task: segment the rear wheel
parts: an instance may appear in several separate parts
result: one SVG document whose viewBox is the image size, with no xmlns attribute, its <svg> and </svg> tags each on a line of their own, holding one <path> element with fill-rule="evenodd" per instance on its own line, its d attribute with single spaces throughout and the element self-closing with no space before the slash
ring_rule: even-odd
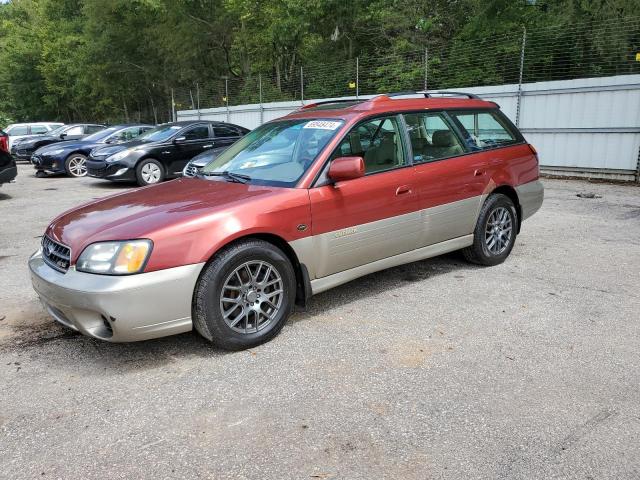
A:
<svg viewBox="0 0 640 480">
<path fill-rule="evenodd" d="M 65 165 L 65 169 L 67 174 L 73 177 L 83 177 L 87 175 L 86 156 L 78 153 L 73 153 L 66 158 Z"/>
<path fill-rule="evenodd" d="M 517 233 L 517 215 L 515 205 L 510 198 L 502 194 L 492 194 L 486 200 L 480 212 L 474 232 L 474 244 L 462 250 L 463 254 L 468 261 L 483 265 L 492 266 L 503 262 L 509 255 L 514 245 Z"/>
<path fill-rule="evenodd" d="M 161 163 L 153 158 L 141 160 L 136 167 L 136 175 L 137 183 L 141 186 L 156 184 L 161 182 L 164 178 L 164 169 Z"/>
<path fill-rule="evenodd" d="M 193 321 L 195 329 L 204 337 L 220 348 L 231 350 L 240 350 L 261 344 L 275 337 L 283 327 L 293 308 L 295 297 L 295 273 L 291 264 L 286 255 L 279 249 L 270 243 L 259 240 L 246 240 L 226 248 L 217 254 L 214 260 L 205 267 L 194 293 Z"/>
</svg>

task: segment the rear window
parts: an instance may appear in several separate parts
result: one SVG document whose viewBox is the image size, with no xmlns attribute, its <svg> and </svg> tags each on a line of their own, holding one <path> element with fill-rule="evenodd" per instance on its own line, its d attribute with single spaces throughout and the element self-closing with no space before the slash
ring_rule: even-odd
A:
<svg viewBox="0 0 640 480">
<path fill-rule="evenodd" d="M 491 111 L 459 112 L 453 111 L 449 114 L 457 120 L 462 128 L 467 146 L 472 150 L 483 150 L 521 142 L 519 136 L 513 127 L 508 122 L 495 112 Z"/>
<path fill-rule="evenodd" d="M 14 136 L 21 135 L 27 135 L 28 133 L 28 127 L 26 126 L 17 126 L 7 129 L 7 133 L 10 135 Z"/>
<path fill-rule="evenodd" d="M 38 125 L 31 127 L 31 133 L 34 134 L 43 134 L 48 132 L 48 130 L 46 126 Z"/>
</svg>

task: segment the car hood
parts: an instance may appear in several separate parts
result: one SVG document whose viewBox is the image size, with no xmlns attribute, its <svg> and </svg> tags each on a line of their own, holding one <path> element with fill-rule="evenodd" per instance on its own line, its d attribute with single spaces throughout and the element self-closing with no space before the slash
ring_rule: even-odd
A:
<svg viewBox="0 0 640 480">
<path fill-rule="evenodd" d="M 58 142 L 53 145 L 48 145 L 39 149 L 38 152 L 39 153 L 45 154 L 58 149 L 73 150 L 81 148 L 94 148 L 103 144 L 95 142 L 90 142 L 73 140 L 71 141 L 66 141 Z"/>
<path fill-rule="evenodd" d="M 205 166 L 220 155 L 220 154 L 229 147 L 219 147 L 202 153 L 194 157 L 189 163 L 189 164 L 197 167 L 201 167 Z"/>
<path fill-rule="evenodd" d="M 60 138 L 57 136 L 46 135 L 32 135 L 20 138 L 21 139 L 16 140 L 16 145 L 27 145 L 34 144 L 41 141 L 60 141 Z"/>
<path fill-rule="evenodd" d="M 114 145 L 103 146 L 97 145 L 95 149 L 91 153 L 91 157 L 101 158 L 105 158 L 126 149 L 149 143 L 144 141 L 138 140 L 133 140 L 131 141 Z"/>
<path fill-rule="evenodd" d="M 121 240 L 144 238 L 154 239 L 158 236 L 175 238 L 176 232 L 198 231 L 209 222 L 219 220 L 220 215 L 228 216 L 234 208 L 259 208 L 259 203 L 267 197 L 280 194 L 292 189 L 191 178 L 183 178 L 153 186 L 132 190 L 92 202 L 68 211 L 53 220 L 47 230 L 47 235 L 71 248 L 73 262 L 87 245 L 98 241 Z"/>
</svg>

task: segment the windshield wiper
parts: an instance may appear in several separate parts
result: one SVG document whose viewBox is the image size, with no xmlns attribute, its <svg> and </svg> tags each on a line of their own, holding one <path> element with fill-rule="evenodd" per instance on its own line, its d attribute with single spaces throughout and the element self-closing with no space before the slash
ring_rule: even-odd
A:
<svg viewBox="0 0 640 480">
<path fill-rule="evenodd" d="M 219 176 L 223 177 L 228 180 L 238 183 L 242 183 L 244 184 L 251 180 L 251 177 L 246 175 L 236 173 L 228 171 L 223 171 L 221 172 L 202 172 L 201 174 L 204 176 Z"/>
</svg>

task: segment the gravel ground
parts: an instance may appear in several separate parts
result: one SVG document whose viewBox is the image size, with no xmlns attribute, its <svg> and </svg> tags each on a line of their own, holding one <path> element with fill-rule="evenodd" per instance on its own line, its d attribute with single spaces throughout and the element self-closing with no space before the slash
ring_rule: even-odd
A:
<svg viewBox="0 0 640 480">
<path fill-rule="evenodd" d="M 217 351 L 193 334 L 125 345 L 104 343 L 74 334 L 48 319 L 29 284 L 26 262 L 50 219 L 76 204 L 129 188 L 88 179 L 34 178 L 30 167 L 21 166 L 18 182 L 0 188 L 0 379 L 0 478 L 123 478 L 398 479 L 463 478 L 520 479 L 549 478 L 640 479 L 640 187 L 545 179 L 546 199 L 542 210 L 527 222 L 508 261 L 492 269 L 470 266 L 454 254 L 370 275 L 315 297 L 306 311 L 297 312 L 274 341 L 253 350 L 234 353 Z M 579 198 L 577 193 L 595 192 L 600 198 Z"/>
</svg>

